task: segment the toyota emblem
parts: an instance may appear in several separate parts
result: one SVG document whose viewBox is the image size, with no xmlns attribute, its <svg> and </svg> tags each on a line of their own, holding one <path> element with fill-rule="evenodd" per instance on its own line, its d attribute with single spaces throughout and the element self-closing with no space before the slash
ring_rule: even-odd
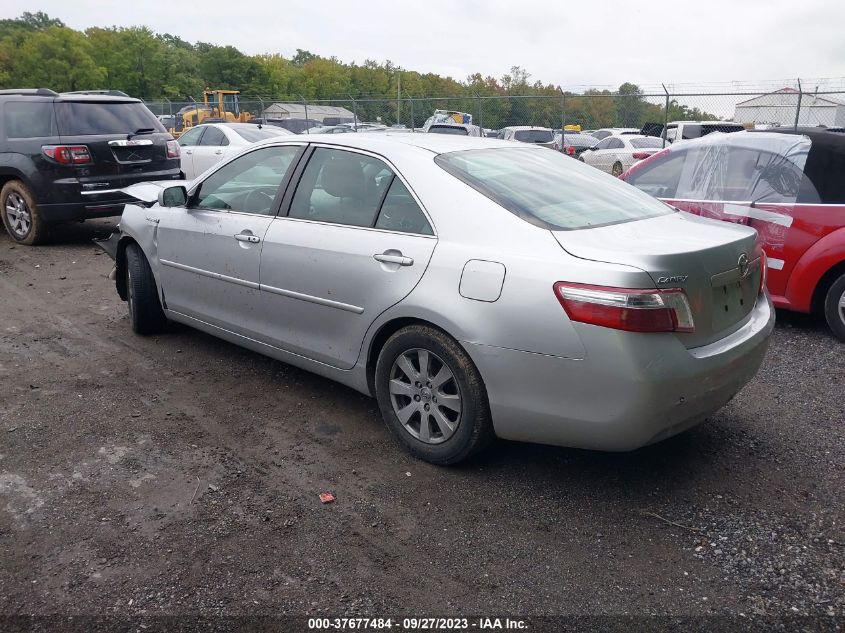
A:
<svg viewBox="0 0 845 633">
<path fill-rule="evenodd" d="M 739 257 L 738 262 L 738 266 L 740 274 L 742 279 L 744 279 L 748 276 L 749 272 L 749 261 L 748 257 L 746 253 L 742 253 Z"/>
</svg>

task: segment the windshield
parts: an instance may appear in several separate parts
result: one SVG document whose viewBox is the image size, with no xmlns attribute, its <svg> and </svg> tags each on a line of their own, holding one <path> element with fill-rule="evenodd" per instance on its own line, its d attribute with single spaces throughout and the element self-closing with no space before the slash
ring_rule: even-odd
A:
<svg viewBox="0 0 845 633">
<path fill-rule="evenodd" d="M 630 142 L 633 147 L 637 149 L 661 148 L 665 145 L 663 139 L 654 137 L 650 137 L 646 138 L 638 138 L 630 139 Z"/>
<path fill-rule="evenodd" d="M 514 139 L 518 141 L 532 143 L 547 143 L 553 141 L 553 132 L 550 130 L 519 130 L 514 133 Z"/>
<path fill-rule="evenodd" d="M 468 136 L 468 130 L 464 127 L 453 125 L 434 125 L 429 128 L 428 132 L 442 134 L 461 135 Z"/>
<path fill-rule="evenodd" d="M 57 102 L 55 107 L 60 135 L 67 136 L 123 134 L 131 134 L 142 129 L 148 129 L 157 132 L 167 132 L 162 124 L 143 104 L 134 102 Z"/>
<path fill-rule="evenodd" d="M 284 128 L 272 127 L 264 127 L 260 128 L 252 124 L 245 124 L 241 126 L 231 128 L 241 137 L 248 142 L 256 142 L 284 135 L 286 135 Z"/>
<path fill-rule="evenodd" d="M 718 124 L 685 124 L 682 128 L 682 139 L 692 139 L 701 137 L 709 134 L 713 132 L 720 132 L 727 133 L 743 131 L 745 128 L 739 124 L 722 123 Z"/>
<path fill-rule="evenodd" d="M 496 148 L 445 153 L 436 157 L 435 162 L 446 171 L 500 205 L 524 219 L 545 228 L 568 230 L 588 228 L 664 215 L 674 212 L 668 206 L 619 180 L 561 154 L 543 149 Z"/>
</svg>

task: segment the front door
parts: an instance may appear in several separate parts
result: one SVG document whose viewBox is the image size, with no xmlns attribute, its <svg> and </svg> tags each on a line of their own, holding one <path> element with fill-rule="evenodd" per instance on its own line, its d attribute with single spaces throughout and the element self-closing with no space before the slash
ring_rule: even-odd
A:
<svg viewBox="0 0 845 633">
<path fill-rule="evenodd" d="M 420 206 L 400 177 L 382 159 L 363 153 L 317 146 L 311 156 L 292 198 L 288 215 L 273 220 L 266 234 L 261 263 L 262 311 L 270 328 L 267 334 L 268 342 L 289 351 L 344 369 L 351 368 L 357 360 L 366 331 L 379 314 L 405 297 L 421 279 L 436 244 L 432 228 Z"/>
<path fill-rule="evenodd" d="M 168 309 L 246 335 L 254 335 L 259 328 L 259 270 L 262 241 L 277 209 L 277 194 L 288 170 L 301 149 L 302 145 L 285 145 L 261 148 L 240 156 L 211 174 L 192 191 L 187 208 L 169 208 L 162 211 L 157 231 L 158 253 L 162 290 Z"/>
<path fill-rule="evenodd" d="M 197 177 L 218 163 L 224 160 L 229 149 L 229 141 L 222 130 L 220 128 L 208 125 L 198 145 L 192 149 L 193 153 L 193 169 L 195 177 Z"/>
</svg>

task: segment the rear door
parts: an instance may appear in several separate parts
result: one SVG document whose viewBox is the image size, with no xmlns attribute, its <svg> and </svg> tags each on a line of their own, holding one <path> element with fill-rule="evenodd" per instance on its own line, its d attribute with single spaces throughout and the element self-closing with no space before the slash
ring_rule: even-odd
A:
<svg viewBox="0 0 845 633">
<path fill-rule="evenodd" d="M 193 167 L 195 175 L 198 176 L 225 158 L 229 150 L 230 143 L 222 129 L 212 125 L 208 125 L 197 146 L 193 148 Z"/>
<path fill-rule="evenodd" d="M 295 190 L 290 192 L 289 214 L 274 219 L 266 235 L 261 262 L 262 313 L 267 321 L 266 340 L 274 345 L 309 358 L 345 369 L 351 368 L 357 360 L 366 331 L 378 315 L 404 298 L 421 279 L 436 244 L 432 225 L 404 180 L 380 157 L 363 152 L 320 146 L 310 156 Z"/>
<path fill-rule="evenodd" d="M 266 146 L 240 156 L 207 176 L 191 193 L 187 207 L 163 209 L 160 213 L 156 230 L 161 285 L 168 309 L 243 335 L 255 337 L 262 324 L 259 295 L 259 271 L 262 242 L 280 201 L 280 188 L 303 145 Z"/>
</svg>

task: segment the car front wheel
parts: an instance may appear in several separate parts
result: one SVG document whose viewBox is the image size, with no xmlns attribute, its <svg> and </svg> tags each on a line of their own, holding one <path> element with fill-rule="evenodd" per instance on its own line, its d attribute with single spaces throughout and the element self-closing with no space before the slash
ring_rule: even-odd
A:
<svg viewBox="0 0 845 633">
<path fill-rule="evenodd" d="M 831 286 L 826 295 L 824 305 L 824 311 L 827 322 L 833 332 L 841 341 L 845 342 L 845 274 L 842 274 Z"/>
<path fill-rule="evenodd" d="M 428 326 L 416 325 L 401 329 L 387 341 L 378 358 L 375 376 L 376 395 L 383 418 L 394 434 L 413 455 L 431 463 L 442 465 L 458 463 L 486 447 L 494 437 L 485 388 L 478 370 L 458 343 L 441 331 Z"/>
<path fill-rule="evenodd" d="M 154 277 L 148 261 L 140 247 L 134 243 L 127 246 L 125 255 L 126 259 L 126 290 L 128 310 L 132 329 L 136 334 L 147 335 L 160 332 L 165 328 L 167 320 L 162 308 L 159 298 Z"/>
</svg>

